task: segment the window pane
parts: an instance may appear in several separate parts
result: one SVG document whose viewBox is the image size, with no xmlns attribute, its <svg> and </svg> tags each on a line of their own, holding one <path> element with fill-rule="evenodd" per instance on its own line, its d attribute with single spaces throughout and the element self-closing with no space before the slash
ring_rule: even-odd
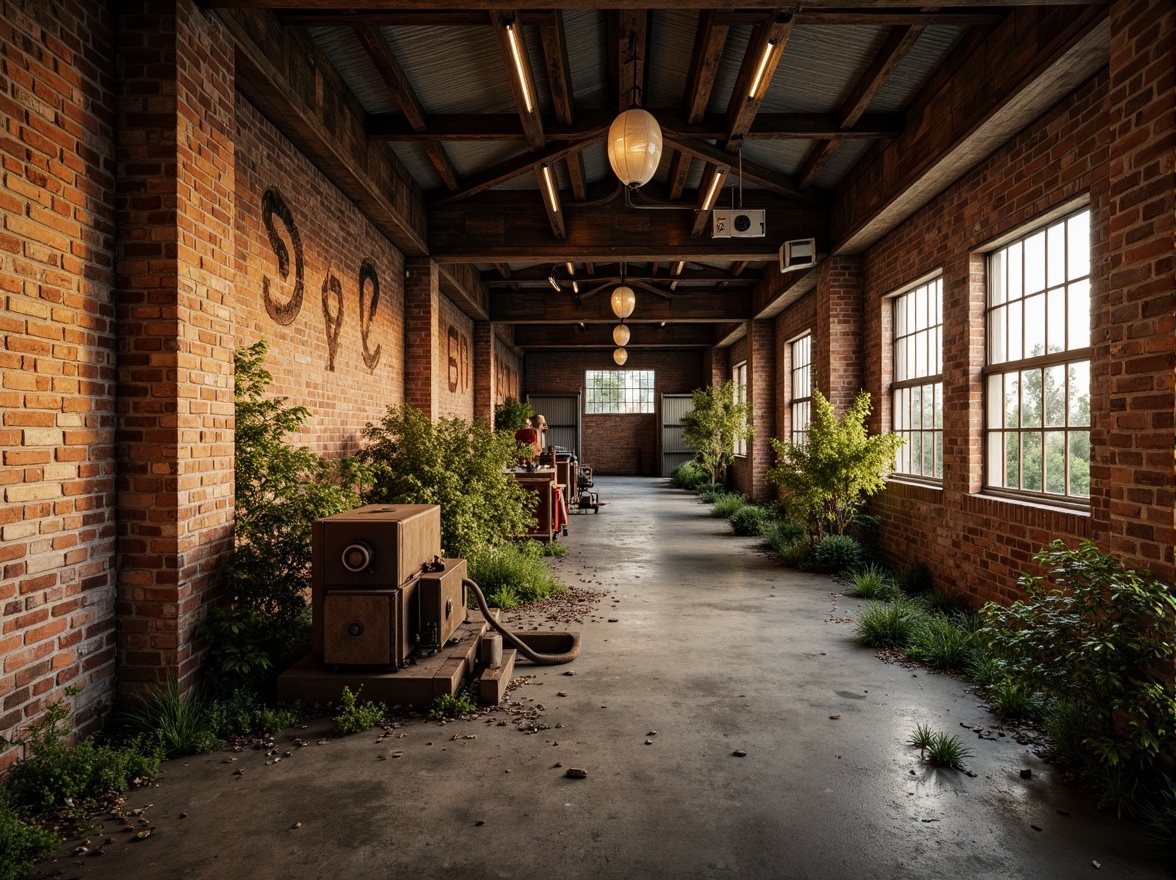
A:
<svg viewBox="0 0 1176 880">
<path fill-rule="evenodd" d="M 1090 344 L 1090 313 L 1089 280 L 1072 283 L 1068 289 L 1068 327 L 1069 331 L 1068 350 L 1083 348 Z"/>
<path fill-rule="evenodd" d="M 910 419 L 909 425 L 916 428 L 920 426 L 922 422 L 922 399 L 921 388 L 916 387 L 909 390 L 911 396 Z"/>
<path fill-rule="evenodd" d="M 943 425 L 943 388 L 942 383 L 936 383 L 933 388 L 934 398 L 934 426 L 941 429 Z"/>
<path fill-rule="evenodd" d="M 1066 341 L 1065 336 L 1066 330 L 1065 289 L 1061 287 L 1049 291 L 1047 305 L 1047 353 L 1053 353 L 1065 351 Z"/>
<path fill-rule="evenodd" d="M 989 275 L 988 279 L 989 291 L 989 306 L 995 306 L 1005 302 L 1006 281 L 1005 276 L 1006 265 L 1005 252 L 1000 250 L 989 258 Z"/>
<path fill-rule="evenodd" d="M 1064 495 L 1066 491 L 1066 437 L 1064 431 L 1052 431 L 1045 434 L 1045 491 L 1053 494 Z"/>
<path fill-rule="evenodd" d="M 1003 467 L 1004 461 L 1002 444 L 1003 434 L 995 430 L 988 435 L 988 449 L 987 456 L 988 484 L 997 487 L 1005 486 Z"/>
<path fill-rule="evenodd" d="M 895 342 L 894 361 L 894 381 L 902 381 L 910 377 L 906 368 L 906 350 L 908 342 L 908 338 L 900 338 Z"/>
<path fill-rule="evenodd" d="M 1024 351 L 1022 356 L 1027 358 L 1039 356 L 1045 353 L 1045 294 L 1038 294 L 1025 298 L 1024 303 L 1025 314 L 1024 321 Z"/>
<path fill-rule="evenodd" d="M 915 354 L 915 360 L 914 371 L 911 377 L 921 377 L 927 375 L 927 333 L 923 331 L 916 334 L 912 339 L 913 346 Z"/>
<path fill-rule="evenodd" d="M 1088 431 L 1070 431 L 1069 436 L 1069 495 L 1089 496 L 1090 482 L 1090 436 Z"/>
<path fill-rule="evenodd" d="M 1066 224 L 1062 222 L 1049 228 L 1047 232 L 1047 272 L 1046 283 L 1051 287 L 1065 283 L 1066 277 L 1066 243 L 1065 238 Z"/>
<path fill-rule="evenodd" d="M 922 460 L 920 473 L 924 475 L 933 475 L 934 459 L 933 434 L 929 433 L 925 433 L 921 435 L 923 439 L 922 450 Z"/>
<path fill-rule="evenodd" d="M 1003 427 L 1008 428 L 1019 428 L 1020 416 L 1020 386 L 1018 373 L 1003 374 L 1004 384 L 1004 412 Z"/>
<path fill-rule="evenodd" d="M 1008 265 L 1007 277 L 1007 300 L 1010 301 L 1021 297 L 1023 288 L 1022 247 L 1021 242 L 1009 246 L 1006 252 Z"/>
<path fill-rule="evenodd" d="M 943 473 L 943 435 L 942 431 L 936 431 L 934 435 L 935 439 L 935 467 L 933 475 L 937 477 L 941 477 Z"/>
<path fill-rule="evenodd" d="M 1045 286 L 1045 232 L 1041 231 L 1027 238 L 1024 243 L 1024 293 L 1028 295 L 1041 291 Z"/>
<path fill-rule="evenodd" d="M 1042 371 L 1038 369 L 1021 371 L 1021 426 L 1026 427 L 1040 427 L 1042 423 Z"/>
<path fill-rule="evenodd" d="M 987 428 L 991 430 L 1002 427 L 1003 423 L 1004 396 L 1003 391 L 1003 375 L 995 374 L 988 377 L 987 386 Z"/>
<path fill-rule="evenodd" d="M 1007 309 L 1008 328 L 1007 347 L 1007 360 L 1018 360 L 1022 358 L 1022 300 L 1008 304 Z"/>
<path fill-rule="evenodd" d="M 1089 264 L 1090 256 L 1089 211 L 1084 211 L 1068 219 L 1067 224 L 1068 246 L 1068 274 L 1071 279 L 1081 277 L 1089 274 Z"/>
<path fill-rule="evenodd" d="M 654 371 L 615 370 L 611 371 L 585 371 L 585 412 L 591 414 L 653 413 Z"/>
<path fill-rule="evenodd" d="M 1064 426 L 1066 415 L 1066 368 L 1063 364 L 1046 368 L 1044 372 L 1045 384 L 1044 392 L 1045 406 L 1045 426 Z"/>
<path fill-rule="evenodd" d="M 1021 468 L 1021 487 L 1027 490 L 1038 492 L 1042 491 L 1042 438 L 1040 432 L 1025 432 L 1021 435 L 1022 443 Z"/>
<path fill-rule="evenodd" d="M 1019 465 L 1020 455 L 1019 434 L 1011 433 L 1005 433 L 1005 447 L 1004 451 L 1005 469 L 1004 485 L 1008 487 L 1018 487 L 1020 483 L 1020 474 Z"/>
<path fill-rule="evenodd" d="M 934 411 L 933 385 L 925 385 L 921 387 L 923 404 L 922 411 L 923 415 L 922 420 L 922 426 L 925 430 L 933 427 Z"/>
<path fill-rule="evenodd" d="M 989 363 L 994 364 L 1004 363 L 1007 359 L 1007 308 L 1002 306 L 994 309 L 989 313 L 988 333 Z"/>
<path fill-rule="evenodd" d="M 1068 364 L 1068 426 L 1090 426 L 1090 363 L 1085 361 Z"/>
</svg>

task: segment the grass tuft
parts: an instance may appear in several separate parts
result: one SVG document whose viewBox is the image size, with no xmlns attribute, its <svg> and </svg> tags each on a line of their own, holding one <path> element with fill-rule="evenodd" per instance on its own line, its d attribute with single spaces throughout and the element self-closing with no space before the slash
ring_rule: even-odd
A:
<svg viewBox="0 0 1176 880">
<path fill-rule="evenodd" d="M 877 603 L 869 607 L 859 618 L 856 632 L 859 639 L 867 646 L 881 648 L 905 648 L 910 644 L 926 616 L 917 606 L 907 601 L 897 600 L 889 603 Z"/>
<path fill-rule="evenodd" d="M 890 601 L 898 596 L 899 592 L 889 574 L 880 566 L 875 563 L 871 563 L 865 567 L 853 572 L 850 577 L 850 582 L 856 595 L 862 598 L 883 601 Z"/>
</svg>

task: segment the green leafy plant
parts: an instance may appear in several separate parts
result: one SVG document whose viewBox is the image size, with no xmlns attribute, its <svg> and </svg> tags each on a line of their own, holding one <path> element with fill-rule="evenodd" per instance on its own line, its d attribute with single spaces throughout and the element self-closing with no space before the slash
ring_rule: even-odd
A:
<svg viewBox="0 0 1176 880">
<path fill-rule="evenodd" d="M 854 569 L 860 566 L 863 560 L 863 552 L 860 544 L 853 536 L 838 534 L 826 534 L 814 545 L 811 559 L 812 565 L 820 571 L 841 572 Z"/>
<path fill-rule="evenodd" d="M 974 651 L 964 670 L 965 678 L 983 688 L 988 688 L 1005 680 L 1007 674 L 1004 662 L 987 654 L 977 640 L 974 644 Z"/>
<path fill-rule="evenodd" d="M 765 533 L 764 547 L 783 556 L 804 539 L 805 533 L 804 529 L 797 524 L 786 520 L 775 519 Z M 808 544 L 804 541 L 804 549 L 808 550 Z"/>
<path fill-rule="evenodd" d="M 712 504 L 719 498 L 727 494 L 726 490 L 722 485 L 708 483 L 699 488 L 698 495 L 700 501 L 707 504 Z"/>
<path fill-rule="evenodd" d="M 341 735 L 350 735 L 368 730 L 381 723 L 388 713 L 386 705 L 381 702 L 365 701 L 360 703 L 358 698 L 362 688 L 362 684 L 354 693 L 345 685 L 338 704 L 338 713 L 334 718 L 337 732 Z"/>
<path fill-rule="evenodd" d="M 761 536 L 768 530 L 774 521 L 774 515 L 773 511 L 759 504 L 746 504 L 731 514 L 730 519 L 732 529 L 736 535 L 756 537 Z"/>
<path fill-rule="evenodd" d="M 1149 575 L 1123 568 L 1115 557 L 1103 554 L 1089 540 L 1072 549 L 1057 540 L 1034 558 L 1046 574 L 1038 576 L 1023 575 L 1018 582 L 1028 597 L 1006 608 L 990 603 L 981 610 L 984 625 L 980 633 L 992 654 L 1006 662 L 1010 681 L 1024 689 L 1085 708 L 1087 731 L 1084 743 L 1099 763 L 1106 765 L 1129 764 L 1138 774 L 1155 776 L 1172 772 L 1176 745 L 1176 693 L 1172 686 L 1172 659 L 1176 654 L 1173 632 L 1176 615 L 1176 596 Z"/>
<path fill-rule="evenodd" d="M 916 660 L 933 669 L 944 671 L 954 671 L 963 669 L 970 663 L 975 653 L 973 627 L 965 615 L 955 615 L 931 614 L 923 619 L 920 625 L 913 634 L 905 655 L 909 659 Z"/>
<path fill-rule="evenodd" d="M 737 400 L 733 383 L 729 381 L 721 385 L 696 389 L 692 392 L 693 409 L 682 416 L 684 442 L 695 454 L 704 469 L 708 472 L 710 483 L 721 483 L 725 478 L 726 472 L 733 458 L 736 442 L 750 439 L 755 432 L 750 422 L 752 413 L 751 404 Z"/>
<path fill-rule="evenodd" d="M 729 518 L 748 503 L 746 496 L 741 493 L 725 493 L 715 498 L 713 504 L 712 515 L 716 517 L 725 518 Z"/>
<path fill-rule="evenodd" d="M 995 714 L 1004 719 L 1015 722 L 1032 722 L 1040 720 L 1044 713 L 1044 707 L 1041 701 L 1030 691 L 1022 685 L 1012 682 L 1007 677 L 985 688 L 985 698 L 988 705 Z"/>
<path fill-rule="evenodd" d="M 539 552 L 541 556 L 552 558 L 564 558 L 570 551 L 567 546 L 556 541 L 551 541 L 544 544 L 538 542 L 534 542 L 540 548 Z"/>
<path fill-rule="evenodd" d="M 849 578 L 854 594 L 862 598 L 888 601 L 898 596 L 898 589 L 885 569 L 875 563 L 870 564 L 853 572 Z"/>
<path fill-rule="evenodd" d="M 526 542 L 520 545 L 508 545 L 483 547 L 472 553 L 467 560 L 470 579 L 477 583 L 487 598 L 487 603 L 495 607 L 508 608 L 516 604 L 537 602 L 564 591 L 565 587 L 556 580 L 543 558 L 542 546 L 536 542 Z M 504 600 L 512 604 L 501 604 Z"/>
<path fill-rule="evenodd" d="M 272 707 L 267 705 L 253 692 L 245 688 L 238 688 L 225 698 L 212 701 L 208 708 L 209 724 L 218 736 L 223 738 L 276 732 L 292 726 L 297 722 L 299 715 L 297 709 L 290 707 Z"/>
<path fill-rule="evenodd" d="M 460 717 L 477 711 L 477 706 L 464 688 L 458 691 L 456 695 L 443 694 L 437 698 L 427 712 L 427 717 L 432 720 L 440 721 Z"/>
<path fill-rule="evenodd" d="M 777 455 L 777 464 L 767 472 L 767 480 L 785 490 L 783 502 L 789 516 L 805 526 L 814 545 L 827 534 L 844 534 L 868 497 L 883 488 L 885 477 L 892 469 L 895 453 L 903 441 L 894 434 L 869 435 L 864 424 L 870 412 L 870 395 L 863 391 L 841 417 L 835 416 L 830 402 L 814 387 L 812 394 L 812 420 L 806 443 L 799 444 L 772 439 L 771 443 Z"/>
<path fill-rule="evenodd" d="M 484 422 L 450 418 L 433 422 L 424 413 L 409 404 L 389 407 L 379 424 L 368 424 L 363 434 L 368 444 L 361 455 L 370 465 L 373 483 L 365 499 L 371 503 L 434 504 L 441 505 L 441 543 L 448 557 L 469 557 L 483 546 L 503 545 L 513 536 L 522 535 L 535 523 L 536 495 L 526 492 L 504 468 L 516 461 L 517 445 L 512 434 L 491 432 Z"/>
<path fill-rule="evenodd" d="M 32 874 L 37 862 L 48 859 L 57 851 L 58 835 L 33 821 L 25 820 L 10 802 L 5 790 L 0 789 L 0 880 L 24 880 Z"/>
<path fill-rule="evenodd" d="M 212 666 L 224 687 L 253 683 L 275 666 L 275 656 L 291 654 L 290 643 L 304 631 L 299 620 L 305 615 L 310 584 L 312 522 L 316 519 L 353 508 L 361 502 L 356 487 L 369 479 L 363 466 L 351 458 L 331 463 L 304 447 L 293 446 L 287 438 L 299 431 L 311 415 L 305 407 L 287 405 L 286 398 L 265 397 L 273 378 L 263 367 L 268 344 L 263 341 L 235 351 L 235 511 L 234 548 L 226 573 L 227 612 L 212 615 L 200 633 L 211 642 Z"/>
<path fill-rule="evenodd" d="M 912 746 L 920 749 L 920 755 L 921 759 L 925 758 L 926 752 L 933 745 L 935 733 L 929 725 L 917 724 L 915 733 L 909 738 L 908 743 Z"/>
<path fill-rule="evenodd" d="M 911 642 L 926 617 L 926 613 L 908 601 L 896 600 L 888 603 L 875 603 L 865 610 L 859 618 L 856 630 L 858 638 L 868 646 L 882 648 L 906 648 Z"/>
<path fill-rule="evenodd" d="M 964 746 L 958 736 L 947 734 L 943 732 L 934 732 L 925 753 L 925 760 L 929 763 L 958 770 L 964 770 L 964 760 L 973 755 L 972 751 Z"/>
<path fill-rule="evenodd" d="M 671 486 L 694 492 L 704 484 L 711 482 L 711 475 L 699 462 L 692 460 L 677 467 L 670 475 Z"/>
<path fill-rule="evenodd" d="M 532 407 L 529 401 L 520 401 L 508 396 L 503 402 L 495 406 L 494 415 L 494 431 L 506 431 L 513 432 L 526 427 L 527 422 L 533 415 Z"/>
<path fill-rule="evenodd" d="M 111 792 L 122 792 L 135 783 L 157 776 L 163 751 L 151 743 L 138 738 L 118 747 L 91 737 L 70 745 L 66 740 L 72 729 L 72 712 L 63 700 L 48 704 L 41 722 L 25 729 L 24 735 L 14 740 L 0 739 L 1 746 L 23 746 L 25 757 L 10 768 L 5 783 L 6 794 L 12 807 L 24 815 L 39 815 L 55 807 L 70 805 L 79 817 L 96 804 L 99 798 Z M 70 688 L 66 694 L 72 696 L 77 690 Z"/>
<path fill-rule="evenodd" d="M 166 756 L 171 757 L 185 754 L 210 752 L 220 747 L 221 743 L 208 712 L 208 703 L 198 686 L 182 693 L 175 679 L 169 679 L 166 685 L 151 692 L 143 699 L 141 708 L 126 710 L 122 720 L 133 733 L 158 740 Z"/>
</svg>

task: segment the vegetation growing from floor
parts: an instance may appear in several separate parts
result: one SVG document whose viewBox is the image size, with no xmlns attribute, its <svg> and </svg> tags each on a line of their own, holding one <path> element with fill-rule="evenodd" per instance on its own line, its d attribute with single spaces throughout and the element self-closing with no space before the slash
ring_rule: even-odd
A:
<svg viewBox="0 0 1176 880">
<path fill-rule="evenodd" d="M 874 562 L 850 574 L 849 579 L 855 595 L 861 598 L 888 601 L 898 596 L 898 589 L 889 573 L 881 566 Z"/>
<path fill-rule="evenodd" d="M 694 492 L 704 485 L 711 482 L 711 474 L 695 459 L 682 464 L 673 471 L 670 476 L 672 486 Z"/>
<path fill-rule="evenodd" d="M 526 427 L 527 422 L 533 415 L 532 407 L 529 401 L 519 401 L 510 396 L 496 406 L 494 412 L 494 430 L 513 432 Z"/>
<path fill-rule="evenodd" d="M 729 518 L 733 532 L 737 535 L 756 537 L 762 536 L 775 523 L 775 511 L 763 505 L 751 503 L 744 505 L 733 512 Z"/>
<path fill-rule="evenodd" d="M 721 518 L 729 518 L 748 503 L 747 497 L 741 493 L 729 492 L 714 497 L 712 515 Z"/>
<path fill-rule="evenodd" d="M 427 716 L 430 720 L 441 721 L 459 717 L 470 714 L 476 711 L 477 707 L 470 695 L 463 688 L 458 691 L 456 695 L 443 694 L 436 699 L 427 712 Z"/>
<path fill-rule="evenodd" d="M 58 836 L 52 830 L 26 818 L 11 802 L 7 788 L 0 788 L 0 880 L 22 880 L 32 874 L 37 862 L 47 859 L 56 851 Z"/>
<path fill-rule="evenodd" d="M 892 469 L 895 453 L 904 441 L 894 434 L 868 435 L 865 424 L 870 412 L 870 395 L 863 391 L 844 414 L 838 417 L 827 399 L 814 387 L 812 395 L 813 416 L 806 443 L 783 442 L 773 437 L 771 443 L 777 455 L 777 464 L 767 472 L 767 480 L 785 490 L 783 504 L 789 517 L 804 525 L 814 548 L 827 534 L 842 535 L 847 532 L 868 497 L 883 488 L 884 478 Z"/>
<path fill-rule="evenodd" d="M 1084 775 L 1105 802 L 1122 811 L 1138 813 L 1172 796 L 1176 782 L 1176 693 L 1172 685 L 1172 659 L 1176 654 L 1176 596 L 1148 573 L 1125 569 L 1117 558 L 1104 554 L 1089 540 L 1074 549 L 1057 540 L 1034 558 L 1045 574 L 1021 577 L 1018 582 L 1028 597 L 1005 608 L 991 603 L 981 608 L 981 638 L 989 652 L 1005 664 L 1007 683 L 1025 694 L 1038 696 L 1046 703 L 1046 729 L 1055 734 L 1054 744 L 1058 757 Z"/>
<path fill-rule="evenodd" d="M 441 544 L 447 556 L 468 558 L 484 547 L 501 546 L 534 525 L 536 497 L 524 490 L 504 469 L 515 461 L 518 447 L 511 433 L 491 431 L 483 422 L 449 418 L 433 422 L 422 412 L 408 403 L 389 407 L 379 423 L 366 425 L 364 435 L 367 445 L 360 455 L 369 465 L 372 483 L 364 498 L 370 503 L 441 505 Z"/>
<path fill-rule="evenodd" d="M 482 547 L 470 555 L 467 560 L 470 579 L 479 585 L 490 606 L 506 609 L 522 604 L 537 602 L 564 591 L 565 587 L 556 580 L 543 558 L 547 553 L 543 545 L 534 541 L 527 541 L 520 544 Z"/>
<path fill-rule="evenodd" d="M 692 391 L 693 410 L 682 416 L 683 438 L 709 476 L 709 482 L 715 484 L 723 482 L 728 468 L 734 456 L 736 442 L 750 439 L 755 432 L 751 424 L 751 405 L 737 400 L 733 383 L 729 381 L 720 386 L 709 386 Z"/>
<path fill-rule="evenodd" d="M 368 701 L 360 702 L 358 698 L 362 690 L 362 684 L 354 693 L 345 685 L 338 704 L 338 713 L 334 717 L 337 733 L 344 736 L 366 731 L 381 723 L 388 713 L 387 706 L 381 702 Z"/>
<path fill-rule="evenodd" d="M 920 759 L 929 763 L 958 770 L 964 770 L 964 760 L 972 756 L 972 752 L 962 744 L 958 736 L 935 731 L 928 725 L 918 724 L 915 733 L 908 739 L 909 744 L 920 749 Z"/>
<path fill-rule="evenodd" d="M 356 486 L 364 480 L 363 470 L 354 460 L 328 461 L 308 449 L 292 445 L 287 437 L 298 432 L 311 416 L 305 407 L 288 405 L 284 397 L 270 398 L 265 395 L 273 377 L 263 367 L 268 344 L 262 341 L 235 351 L 235 513 L 234 546 L 224 579 L 229 603 L 212 614 L 201 633 L 211 644 L 211 665 L 217 679 L 230 689 L 241 684 L 256 686 L 270 671 L 310 649 L 306 598 L 310 584 L 312 521 L 354 507 L 361 502 Z"/>
</svg>

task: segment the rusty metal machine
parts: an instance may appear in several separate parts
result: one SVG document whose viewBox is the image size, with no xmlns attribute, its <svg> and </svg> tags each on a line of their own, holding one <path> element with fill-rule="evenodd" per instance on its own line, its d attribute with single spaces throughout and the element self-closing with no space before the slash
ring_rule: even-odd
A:
<svg viewBox="0 0 1176 880">
<path fill-rule="evenodd" d="M 465 559 L 440 559 L 440 507 L 436 505 L 368 505 L 313 522 L 312 599 L 313 630 L 312 645 L 328 666 L 400 668 L 416 647 L 442 647 L 466 618 Z"/>
</svg>

